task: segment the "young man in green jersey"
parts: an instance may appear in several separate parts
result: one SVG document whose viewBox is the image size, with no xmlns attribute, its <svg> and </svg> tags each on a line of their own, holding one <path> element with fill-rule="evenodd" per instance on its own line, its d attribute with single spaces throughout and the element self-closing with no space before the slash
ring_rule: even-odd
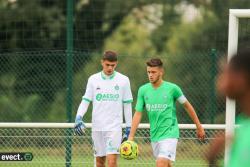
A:
<svg viewBox="0 0 250 167">
<path fill-rule="evenodd" d="M 232 57 L 228 64 L 224 66 L 222 71 L 218 78 L 218 90 L 224 95 L 232 99 L 235 99 L 241 108 L 241 113 L 237 117 L 236 121 L 240 125 L 237 129 L 236 127 L 234 136 L 226 136 L 231 142 L 231 147 L 229 159 L 226 166 L 229 167 L 250 167 L 250 49 L 244 49 L 239 51 L 236 55 Z M 225 143 L 225 136 L 221 136 L 216 138 L 216 139 L 212 144 L 209 152 L 207 157 L 210 165 L 215 167 L 215 160 L 218 154 L 223 150 Z"/>
<path fill-rule="evenodd" d="M 162 60 L 155 58 L 147 61 L 147 72 L 150 83 L 145 84 L 139 88 L 136 107 L 136 111 L 133 118 L 131 130 L 128 140 L 133 140 L 137 128 L 141 120 L 141 118 L 145 108 L 148 114 L 150 125 L 150 137 L 154 155 L 156 158 L 156 167 L 170 167 L 172 161 L 175 161 L 177 142 L 178 142 L 179 134 L 178 122 L 176 116 L 176 107 L 175 102 L 177 101 L 182 104 L 185 109 L 196 125 L 197 129 L 197 137 L 203 140 L 205 136 L 205 133 L 196 114 L 194 109 L 184 95 L 179 87 L 175 84 L 167 82 L 162 79 L 164 73 Z"/>
</svg>

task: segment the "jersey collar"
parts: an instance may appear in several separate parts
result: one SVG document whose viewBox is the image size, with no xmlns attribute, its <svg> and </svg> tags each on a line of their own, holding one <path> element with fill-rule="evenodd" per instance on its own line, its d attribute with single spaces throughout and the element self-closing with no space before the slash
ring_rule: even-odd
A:
<svg viewBox="0 0 250 167">
<path fill-rule="evenodd" d="M 101 75 L 102 79 L 106 80 L 107 79 L 111 79 L 109 80 L 113 79 L 116 73 L 116 72 L 115 70 L 113 74 L 109 76 L 107 75 L 102 71 L 101 70 Z"/>
</svg>

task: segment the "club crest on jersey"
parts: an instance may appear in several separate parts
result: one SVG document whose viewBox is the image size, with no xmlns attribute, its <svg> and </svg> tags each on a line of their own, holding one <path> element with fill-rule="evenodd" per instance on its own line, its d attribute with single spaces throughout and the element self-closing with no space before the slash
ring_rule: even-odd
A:
<svg viewBox="0 0 250 167">
<path fill-rule="evenodd" d="M 119 90 L 119 85 L 117 85 L 113 88 L 115 88 L 115 90 Z"/>
</svg>

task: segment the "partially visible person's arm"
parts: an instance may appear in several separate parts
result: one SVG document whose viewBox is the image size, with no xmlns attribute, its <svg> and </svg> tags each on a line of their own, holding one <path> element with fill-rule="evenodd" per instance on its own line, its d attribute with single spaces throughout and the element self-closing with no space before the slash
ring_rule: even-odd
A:
<svg viewBox="0 0 250 167">
<path fill-rule="evenodd" d="M 130 103 L 124 103 L 123 105 L 124 111 L 124 115 L 125 119 L 126 127 L 131 127 L 132 119 L 132 104 Z"/>
<path fill-rule="evenodd" d="M 218 154 L 219 154 L 224 150 L 225 146 L 225 136 L 224 134 L 216 137 L 215 138 L 211 144 L 209 149 L 206 155 L 206 156 L 209 166 L 216 166 L 216 161 Z"/>
<path fill-rule="evenodd" d="M 132 105 L 133 99 L 131 89 L 129 78 L 127 78 L 126 83 L 124 88 L 123 99 L 122 97 L 123 103 L 123 108 L 124 114 L 126 125 L 125 133 L 124 133 L 122 141 L 123 142 L 127 140 L 130 132 L 132 119 Z"/>
<path fill-rule="evenodd" d="M 200 140 L 204 140 L 205 136 L 205 132 L 201 124 L 193 107 L 184 95 L 181 89 L 176 85 L 175 89 L 174 90 L 174 96 L 177 101 L 181 104 L 182 104 L 184 108 L 187 112 L 190 117 L 193 121 L 197 128 L 197 136 Z"/>
<path fill-rule="evenodd" d="M 141 120 L 142 116 L 142 112 L 138 112 L 136 111 L 133 117 L 131 131 L 130 132 L 130 136 L 129 134 L 128 140 L 134 140 L 134 137 L 137 129 Z"/>
<path fill-rule="evenodd" d="M 87 111 L 88 107 L 90 103 L 89 101 L 82 100 L 78 108 L 77 112 L 76 117 L 81 117 L 82 118 L 85 114 Z"/>
<path fill-rule="evenodd" d="M 185 109 L 190 117 L 193 121 L 197 128 L 197 136 L 200 140 L 204 140 L 205 136 L 205 132 L 202 126 L 196 113 L 193 107 L 190 103 L 191 102 L 187 101 L 184 103 L 183 104 L 184 109 Z"/>
<path fill-rule="evenodd" d="M 83 135 L 85 126 L 83 121 L 82 119 L 85 114 L 86 113 L 90 103 L 91 102 L 93 98 L 92 99 L 93 95 L 93 90 L 90 79 L 89 79 L 87 84 L 86 91 L 78 108 L 78 109 L 75 119 L 75 126 L 74 131 L 75 129 L 75 134 L 79 135 Z"/>
<path fill-rule="evenodd" d="M 124 91 L 122 99 L 123 101 L 123 108 L 124 114 L 126 125 L 126 127 L 130 128 L 131 127 L 132 117 L 132 106 L 133 98 L 131 90 L 130 82 L 128 78 L 127 79 L 126 84 L 124 88 Z"/>
</svg>

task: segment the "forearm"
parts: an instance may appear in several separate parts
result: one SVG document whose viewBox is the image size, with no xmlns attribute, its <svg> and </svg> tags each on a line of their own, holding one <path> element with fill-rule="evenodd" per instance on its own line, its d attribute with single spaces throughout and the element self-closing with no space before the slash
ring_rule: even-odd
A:
<svg viewBox="0 0 250 167">
<path fill-rule="evenodd" d="M 126 125 L 126 127 L 131 127 L 132 119 L 132 104 L 130 103 L 125 103 L 123 104 L 124 110 L 124 114 Z"/>
<path fill-rule="evenodd" d="M 225 138 L 224 134 L 216 137 L 215 138 L 213 142 L 212 142 L 208 151 L 206 155 L 206 157 L 210 165 L 214 164 L 216 160 L 217 155 L 221 153 L 224 150 L 225 146 Z"/>
<path fill-rule="evenodd" d="M 192 120 L 198 129 L 199 128 L 201 127 L 201 124 L 197 115 L 192 105 L 187 101 L 188 102 L 184 103 L 184 107 L 187 112 L 189 116 Z"/>
<path fill-rule="evenodd" d="M 79 106 L 77 112 L 76 117 L 81 117 L 82 118 L 85 114 L 87 111 L 88 107 L 90 103 L 84 100 L 83 99 Z"/>
<path fill-rule="evenodd" d="M 130 133 L 128 140 L 133 140 L 136 132 L 136 130 L 138 127 L 141 120 L 142 114 L 141 112 L 135 112 L 132 122 L 132 125 Z"/>
</svg>

